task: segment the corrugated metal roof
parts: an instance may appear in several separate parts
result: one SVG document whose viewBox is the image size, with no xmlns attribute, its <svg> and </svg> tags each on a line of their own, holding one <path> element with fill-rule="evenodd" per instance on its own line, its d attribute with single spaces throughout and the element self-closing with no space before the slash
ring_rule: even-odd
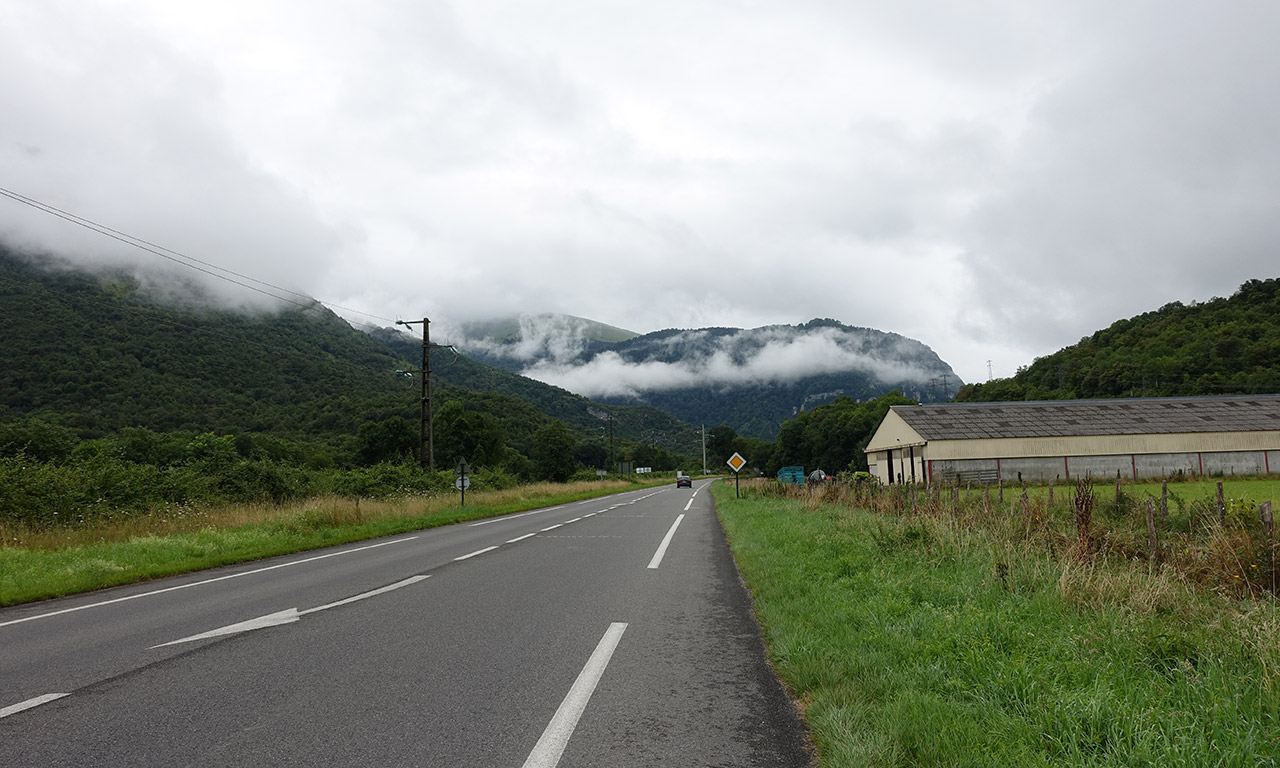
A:
<svg viewBox="0 0 1280 768">
<path fill-rule="evenodd" d="M 892 410 L 925 440 L 936 440 L 1222 432 L 1280 430 L 1280 395 L 1254 395 L 1233 397 L 1160 398 L 1024 402 L 956 403 L 921 406 L 893 406 Z"/>
</svg>

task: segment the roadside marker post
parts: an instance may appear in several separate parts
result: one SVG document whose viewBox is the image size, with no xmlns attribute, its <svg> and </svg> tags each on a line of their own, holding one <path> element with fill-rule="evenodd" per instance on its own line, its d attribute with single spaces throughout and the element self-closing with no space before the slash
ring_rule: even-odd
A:
<svg viewBox="0 0 1280 768">
<path fill-rule="evenodd" d="M 746 465 L 747 461 L 739 453 L 735 452 L 727 461 L 728 466 L 735 472 L 735 497 L 740 498 L 739 472 Z"/>
</svg>

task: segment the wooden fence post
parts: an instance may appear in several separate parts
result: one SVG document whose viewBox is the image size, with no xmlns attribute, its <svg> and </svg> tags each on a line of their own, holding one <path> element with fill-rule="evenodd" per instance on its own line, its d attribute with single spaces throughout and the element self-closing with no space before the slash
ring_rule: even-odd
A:
<svg viewBox="0 0 1280 768">
<path fill-rule="evenodd" d="M 1145 505 L 1146 511 L 1146 520 L 1148 536 L 1148 541 L 1149 561 L 1153 569 L 1159 567 L 1160 563 L 1159 549 L 1155 519 L 1155 506 L 1152 500 L 1148 498 Z"/>
<path fill-rule="evenodd" d="M 1163 521 L 1167 520 L 1168 514 L 1168 485 L 1167 480 L 1162 482 L 1161 507 L 1160 506 L 1161 520 Z"/>
<path fill-rule="evenodd" d="M 1272 597 L 1276 598 L 1277 576 L 1276 570 L 1277 564 L 1277 543 L 1275 537 L 1274 519 L 1272 511 L 1272 504 L 1269 500 L 1260 504 L 1258 510 L 1261 523 L 1269 541 L 1268 553 L 1269 557 L 1269 568 Z"/>
<path fill-rule="evenodd" d="M 1219 481 L 1217 484 L 1217 508 L 1219 523 L 1221 524 L 1225 524 L 1226 509 L 1223 486 L 1223 482 Z"/>
</svg>

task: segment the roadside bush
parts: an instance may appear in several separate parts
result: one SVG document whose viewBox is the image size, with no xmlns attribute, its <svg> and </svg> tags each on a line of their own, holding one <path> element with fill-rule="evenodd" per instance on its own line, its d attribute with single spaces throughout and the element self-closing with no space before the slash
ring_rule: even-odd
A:
<svg viewBox="0 0 1280 768">
<path fill-rule="evenodd" d="M 226 500 L 242 502 L 268 502 L 279 505 L 287 501 L 304 497 L 310 492 L 306 472 L 268 460 L 242 460 L 229 467 L 216 478 L 216 489 Z"/>
<path fill-rule="evenodd" d="M 36 461 L 59 461 L 67 459 L 79 440 L 73 430 L 36 418 L 26 418 L 0 425 L 0 456 L 10 457 L 24 455 Z"/>
<path fill-rule="evenodd" d="M 183 469 L 170 469 L 123 461 L 111 456 L 97 455 L 85 461 L 69 464 L 33 461 L 25 457 L 0 458 L 0 516 L 6 521 L 34 527 L 52 527 L 75 526 L 147 511 L 167 503 L 182 503 L 195 499 L 207 498 L 208 486 L 199 475 Z"/>
<path fill-rule="evenodd" d="M 482 468 L 471 474 L 472 487 L 478 490 L 504 490 L 516 487 L 520 484 L 520 479 L 501 469 Z"/>
<path fill-rule="evenodd" d="M 451 490 L 453 486 L 453 471 L 426 472 L 415 464 L 407 461 L 399 463 L 383 463 L 346 470 L 333 471 L 329 476 L 325 492 L 347 497 L 384 498 L 413 495 L 424 495 Z"/>
</svg>

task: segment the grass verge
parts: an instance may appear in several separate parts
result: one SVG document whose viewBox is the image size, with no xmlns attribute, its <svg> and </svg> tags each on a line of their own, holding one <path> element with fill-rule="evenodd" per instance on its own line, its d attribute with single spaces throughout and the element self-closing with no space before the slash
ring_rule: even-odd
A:
<svg viewBox="0 0 1280 768">
<path fill-rule="evenodd" d="M 504 490 L 468 492 L 466 506 L 460 506 L 458 494 L 376 501 L 331 497 L 284 505 L 228 505 L 204 508 L 175 508 L 149 515 L 135 515 L 116 522 L 73 528 L 37 529 L 0 525 L 0 607 L 219 566 L 593 498 L 655 484 L 618 481 L 592 482 L 526 485 Z"/>
<path fill-rule="evenodd" d="M 732 488 L 716 484 L 715 499 L 737 562 L 750 589 L 772 662 L 802 708 L 824 766 L 1277 766 L 1280 758 L 1280 613 L 1272 599 L 1242 599 L 1192 583 L 1173 570 L 1106 559 L 1062 559 L 999 515 L 985 521 L 951 515 L 881 514 L 844 505 L 765 497 L 748 490 L 736 500 Z"/>
</svg>

